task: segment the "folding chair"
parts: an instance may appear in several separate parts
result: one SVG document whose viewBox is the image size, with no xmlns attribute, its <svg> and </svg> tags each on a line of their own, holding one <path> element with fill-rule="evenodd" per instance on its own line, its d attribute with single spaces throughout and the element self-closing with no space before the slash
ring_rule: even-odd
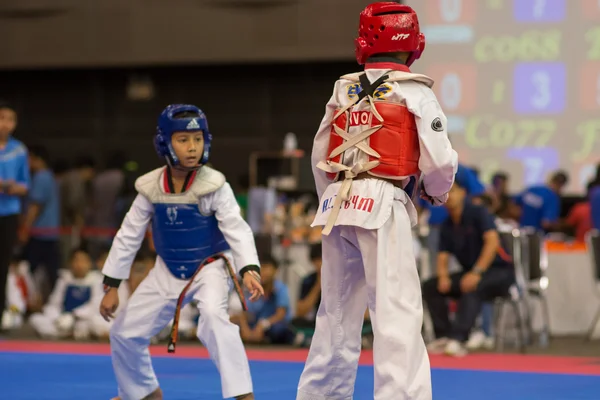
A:
<svg viewBox="0 0 600 400">
<path fill-rule="evenodd" d="M 542 329 L 538 338 L 538 342 L 541 347 L 548 347 L 550 338 L 550 321 L 547 297 L 546 292 L 549 282 L 547 275 L 548 257 L 543 233 L 531 228 L 525 228 L 521 230 L 521 251 L 523 270 L 526 284 L 528 296 L 539 299 L 542 309 Z M 530 318 L 528 322 L 528 330 L 533 333 L 532 319 Z M 531 307 L 528 311 L 531 316 Z M 528 304 L 533 304 L 529 300 Z"/>
<path fill-rule="evenodd" d="M 528 342 L 528 325 L 529 315 L 528 310 L 526 282 L 523 270 L 521 252 L 522 247 L 520 231 L 515 229 L 510 232 L 499 232 L 500 237 L 503 245 L 512 258 L 515 270 L 516 282 L 511 287 L 506 295 L 498 298 L 494 299 L 494 331 L 496 346 L 496 351 L 502 351 L 504 347 L 506 336 L 506 328 L 505 313 L 507 305 L 512 307 L 516 318 L 518 335 L 518 347 L 521 353 L 525 353 Z"/>
<path fill-rule="evenodd" d="M 594 290 L 599 300 L 600 298 L 600 232 L 597 230 L 592 230 L 586 234 L 586 240 L 587 250 L 591 258 L 593 268 L 593 276 Z M 599 306 L 594 317 L 585 340 L 591 340 L 597 324 L 600 319 L 600 306 Z"/>
</svg>

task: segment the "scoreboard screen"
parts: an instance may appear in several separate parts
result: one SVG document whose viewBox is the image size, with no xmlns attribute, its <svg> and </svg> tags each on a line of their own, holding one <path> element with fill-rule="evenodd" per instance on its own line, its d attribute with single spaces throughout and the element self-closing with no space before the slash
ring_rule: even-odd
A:
<svg viewBox="0 0 600 400">
<path fill-rule="evenodd" d="M 495 171 L 503 171 L 511 174 L 511 190 L 518 190 L 529 185 L 544 182 L 552 171 L 560 168 L 569 171 L 571 179 L 568 192 L 582 193 L 600 161 L 600 0 L 489 0 L 406 0 L 418 13 L 427 42 L 424 54 L 413 66 L 413 72 L 426 74 L 435 80 L 434 90 L 448 118 L 448 130 L 461 162 L 479 168 L 483 181 L 487 181 Z"/>
</svg>

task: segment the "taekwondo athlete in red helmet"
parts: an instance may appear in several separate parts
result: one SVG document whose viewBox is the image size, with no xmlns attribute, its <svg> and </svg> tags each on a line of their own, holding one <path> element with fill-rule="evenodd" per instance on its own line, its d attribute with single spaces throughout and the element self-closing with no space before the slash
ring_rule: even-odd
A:
<svg viewBox="0 0 600 400">
<path fill-rule="evenodd" d="M 432 90 L 433 81 L 429 77 L 411 72 L 409 67 L 423 52 L 425 39 L 419 28 L 418 16 L 410 7 L 393 2 L 378 2 L 370 5 L 361 13 L 359 35 L 356 41 L 357 62 L 365 67 L 366 71 L 342 76 L 335 84 L 333 94 L 326 107 L 325 116 L 315 137 L 312 154 L 312 165 L 320 206 L 312 226 L 323 226 L 322 298 L 316 321 L 316 328 L 307 362 L 299 383 L 297 400 L 344 400 L 352 398 L 361 346 L 361 331 L 365 309 L 368 305 L 374 332 L 374 400 L 432 400 L 429 360 L 421 334 L 423 315 L 420 283 L 413 251 L 411 227 L 417 223 L 417 214 L 411 198 L 415 190 L 435 205 L 446 202 L 457 168 L 457 153 L 452 149 L 446 130 L 447 121 Z"/>
</svg>

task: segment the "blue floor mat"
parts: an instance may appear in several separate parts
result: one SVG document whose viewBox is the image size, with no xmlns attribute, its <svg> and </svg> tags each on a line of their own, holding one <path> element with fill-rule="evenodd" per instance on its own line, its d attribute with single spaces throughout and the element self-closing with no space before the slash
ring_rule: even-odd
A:
<svg viewBox="0 0 600 400">
<path fill-rule="evenodd" d="M 100 356 L 48 354 L 0 353 L 0 382 L 4 399 L 17 400 L 108 400 L 117 394 L 109 356 Z M 600 377 L 592 376 L 453 370 L 433 370 L 434 400 L 600 400 Z M 166 400 L 179 400 L 220 399 L 220 384 L 218 375 L 210 360 L 160 357 L 154 357 L 154 363 Z M 303 365 L 298 363 L 256 361 L 251 363 L 256 399 L 261 400 L 295 400 L 296 387 Z M 373 400 L 373 367 L 360 367 L 356 384 L 355 400 Z"/>
</svg>

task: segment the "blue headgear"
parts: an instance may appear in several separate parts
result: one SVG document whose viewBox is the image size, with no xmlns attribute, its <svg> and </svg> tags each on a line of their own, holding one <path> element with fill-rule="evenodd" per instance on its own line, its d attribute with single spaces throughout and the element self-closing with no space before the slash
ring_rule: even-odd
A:
<svg viewBox="0 0 600 400">
<path fill-rule="evenodd" d="M 210 153 L 212 136 L 209 131 L 206 117 L 202 110 L 195 106 L 189 105 L 176 104 L 167 106 L 160 115 L 158 122 L 157 131 L 154 142 L 155 148 L 157 153 L 161 158 L 165 158 L 168 164 L 173 167 L 180 166 L 180 161 L 176 155 L 172 146 L 171 141 L 172 135 L 176 132 L 186 132 L 203 131 L 204 145 L 203 152 L 198 167 L 207 163 L 209 158 Z M 181 118 L 174 118 L 174 116 L 184 112 L 190 112 L 198 115 L 197 117 Z"/>
</svg>

